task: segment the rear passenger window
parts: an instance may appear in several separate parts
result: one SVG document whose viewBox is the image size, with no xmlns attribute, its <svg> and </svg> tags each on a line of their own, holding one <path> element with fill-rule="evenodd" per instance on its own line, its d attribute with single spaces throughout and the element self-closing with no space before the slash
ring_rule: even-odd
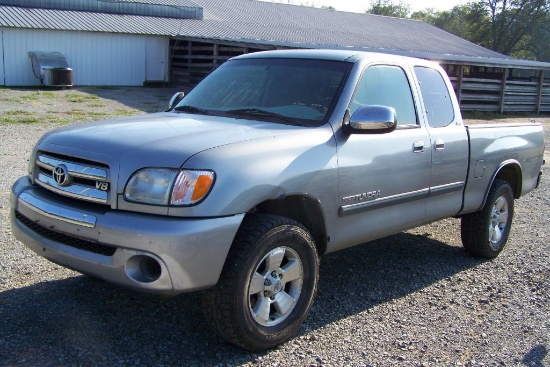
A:
<svg viewBox="0 0 550 367">
<path fill-rule="evenodd" d="M 350 106 L 350 113 L 353 114 L 358 108 L 368 105 L 380 105 L 393 107 L 396 111 L 398 125 L 417 123 L 416 112 L 408 79 L 404 71 L 400 67 L 385 65 L 375 65 L 367 68 L 362 76 Z"/>
<path fill-rule="evenodd" d="M 441 127 L 448 126 L 454 119 L 454 111 L 448 89 L 442 76 L 437 70 L 425 67 L 416 66 L 414 69 L 418 80 L 420 84 L 420 88 L 425 107 L 427 113 L 428 123 L 431 127 Z"/>
</svg>

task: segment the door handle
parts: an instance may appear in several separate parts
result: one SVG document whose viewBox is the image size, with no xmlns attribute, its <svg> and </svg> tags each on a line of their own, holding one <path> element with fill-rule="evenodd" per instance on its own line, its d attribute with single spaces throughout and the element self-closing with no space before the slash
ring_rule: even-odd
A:
<svg viewBox="0 0 550 367">
<path fill-rule="evenodd" d="M 436 139 L 434 144 L 435 150 L 444 150 L 445 146 L 445 144 L 443 140 L 441 139 Z"/>
<path fill-rule="evenodd" d="M 420 153 L 425 151 L 425 146 L 424 141 L 418 140 L 420 141 L 415 141 L 413 144 L 413 152 L 416 153 Z"/>
</svg>

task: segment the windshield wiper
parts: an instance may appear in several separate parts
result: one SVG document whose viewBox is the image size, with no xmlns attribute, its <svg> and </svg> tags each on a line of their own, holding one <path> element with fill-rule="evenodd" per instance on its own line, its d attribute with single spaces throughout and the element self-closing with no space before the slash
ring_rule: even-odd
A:
<svg viewBox="0 0 550 367">
<path fill-rule="evenodd" d="M 246 116 L 257 116 L 272 117 L 292 125 L 305 126 L 301 122 L 295 119 L 276 113 L 265 110 L 254 108 L 244 108 L 242 109 L 237 109 L 226 111 L 226 113 L 231 115 Z"/>
<path fill-rule="evenodd" d="M 182 106 L 177 106 L 173 109 L 176 111 L 180 112 L 184 112 L 200 114 L 207 115 L 211 115 L 211 113 L 207 110 L 197 107 L 189 105 L 184 105 Z"/>
</svg>

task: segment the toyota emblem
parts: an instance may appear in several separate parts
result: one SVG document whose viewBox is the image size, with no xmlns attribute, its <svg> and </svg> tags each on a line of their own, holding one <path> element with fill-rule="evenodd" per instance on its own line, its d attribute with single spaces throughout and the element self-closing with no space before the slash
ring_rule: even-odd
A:
<svg viewBox="0 0 550 367">
<path fill-rule="evenodd" d="M 66 166 L 62 164 L 56 166 L 53 171 L 53 178 L 59 186 L 67 186 L 70 182 L 70 177 L 68 173 L 68 170 Z"/>
</svg>

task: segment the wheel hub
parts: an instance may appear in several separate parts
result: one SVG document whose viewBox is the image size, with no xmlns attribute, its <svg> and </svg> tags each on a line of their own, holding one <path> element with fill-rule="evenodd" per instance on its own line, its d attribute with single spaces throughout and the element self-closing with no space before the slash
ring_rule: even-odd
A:
<svg viewBox="0 0 550 367">
<path fill-rule="evenodd" d="M 496 200 L 492 211 L 491 222 L 489 228 L 489 238 L 490 246 L 495 250 L 499 248 L 499 242 L 502 238 L 504 234 L 508 221 L 508 204 L 505 198 L 501 196 Z"/>
<path fill-rule="evenodd" d="M 273 293 L 277 294 L 278 293 L 280 292 L 282 288 L 281 283 L 280 281 L 276 281 L 273 286 Z"/>
<path fill-rule="evenodd" d="M 279 247 L 272 250 L 264 256 L 262 260 L 258 263 L 249 283 L 249 295 L 248 302 L 251 315 L 257 323 L 263 326 L 273 326 L 283 321 L 290 315 L 298 300 L 302 289 L 303 277 L 303 269 L 302 264 L 298 255 L 295 251 L 287 247 Z"/>
</svg>

